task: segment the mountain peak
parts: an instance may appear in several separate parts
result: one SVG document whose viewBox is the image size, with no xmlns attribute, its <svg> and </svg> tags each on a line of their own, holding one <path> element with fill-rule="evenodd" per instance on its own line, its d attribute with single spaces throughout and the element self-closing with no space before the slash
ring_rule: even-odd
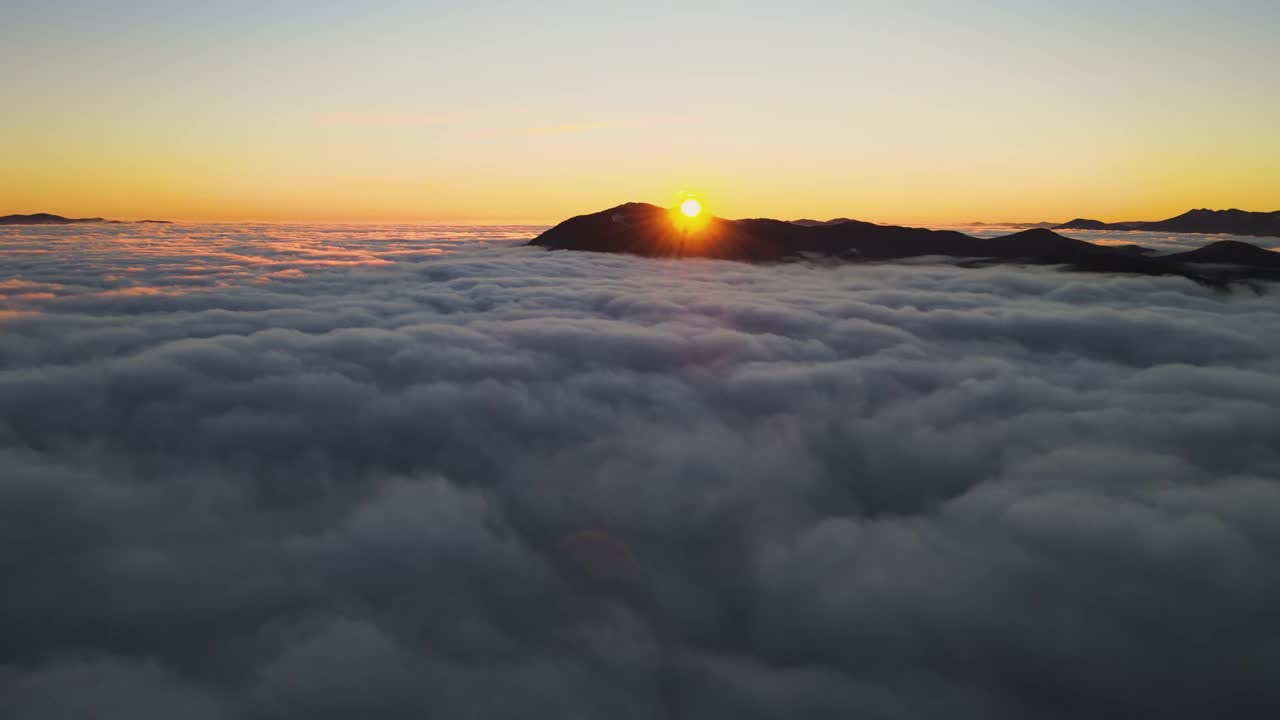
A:
<svg viewBox="0 0 1280 720">
<path fill-rule="evenodd" d="M 1115 248 L 1065 236 L 1046 228 L 1034 228 L 985 240 L 954 231 L 871 224 L 854 221 L 808 225 L 762 218 L 735 220 L 710 218 L 695 230 L 674 223 L 671 210 L 642 203 L 629 203 L 599 212 L 569 219 L 544 232 L 529 244 L 555 250 L 577 250 L 665 257 L 699 257 L 749 261 L 776 261 L 807 257 L 828 257 L 852 262 L 883 261 L 930 256 L 957 258 L 976 263 L 1051 264 L 1082 271 L 1161 275 L 1180 275 L 1205 284 L 1223 286 L 1228 280 L 1243 277 L 1276 277 L 1280 254 L 1240 243 L 1210 246 L 1203 254 L 1182 258 L 1149 256 L 1138 246 Z M 1239 270 L 1198 269 L 1194 262 L 1239 266 Z"/>
<path fill-rule="evenodd" d="M 1254 212 L 1237 209 L 1219 210 L 1199 208 L 1165 220 L 1109 223 L 1085 218 L 1078 218 L 1055 228 L 1071 230 L 1145 231 L 1162 232 L 1216 234 L 1228 234 L 1263 237 L 1268 236 L 1280 237 L 1280 211 L 1266 212 Z"/>
<path fill-rule="evenodd" d="M 88 223 L 97 223 L 106 222 L 102 217 L 88 218 L 69 218 L 49 213 L 19 214 L 0 216 L 0 225 L 54 225 Z"/>
</svg>

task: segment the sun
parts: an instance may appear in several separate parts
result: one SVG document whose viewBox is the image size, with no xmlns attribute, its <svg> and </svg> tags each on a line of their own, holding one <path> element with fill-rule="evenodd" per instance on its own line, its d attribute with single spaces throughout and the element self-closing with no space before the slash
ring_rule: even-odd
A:
<svg viewBox="0 0 1280 720">
<path fill-rule="evenodd" d="M 673 226 L 688 238 L 692 234 L 701 234 L 709 226 L 713 217 L 696 194 L 689 192 L 681 192 L 678 196 L 674 207 L 669 208 L 670 219 Z"/>
</svg>

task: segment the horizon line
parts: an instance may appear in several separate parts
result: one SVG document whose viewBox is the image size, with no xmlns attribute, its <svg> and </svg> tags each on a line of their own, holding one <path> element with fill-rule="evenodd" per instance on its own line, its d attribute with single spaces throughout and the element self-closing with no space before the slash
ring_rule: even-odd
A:
<svg viewBox="0 0 1280 720">
<path fill-rule="evenodd" d="M 595 211 L 580 212 L 551 221 L 542 220 L 493 218 L 489 219 L 307 219 L 298 218 L 280 219 L 265 219 L 250 217 L 232 219 L 144 217 L 140 219 L 123 219 L 91 214 L 65 214 L 43 210 L 32 212 L 2 213 L 0 217 L 13 216 L 49 215 L 69 219 L 101 220 L 103 224 L 163 224 L 220 225 L 252 224 L 263 225 L 323 225 L 334 226 L 379 225 L 453 226 L 464 227 L 506 226 L 551 227 L 570 218 L 610 209 L 603 208 Z M 825 222 L 840 219 L 849 219 L 883 225 L 934 227 L 985 225 L 996 226 L 1038 225 L 1045 224 L 1061 225 L 1080 219 L 1098 220 L 1085 213 L 1066 220 L 1009 221 L 981 220 L 916 221 L 906 220 L 865 220 L 849 214 L 840 214 L 825 218 L 815 213 L 791 218 L 774 218 L 787 222 L 810 220 Z M 1280 210 L 1244 210 L 1238 207 L 1216 208 L 1201 205 L 1157 220 L 1167 220 L 1195 210 L 1224 211 L 1236 211 L 1263 214 L 1280 213 Z M 760 219 L 767 216 L 751 215 L 731 218 L 713 215 L 728 220 Z M 1149 221 L 1130 219 L 1117 221 L 1101 220 L 1108 223 L 1145 222 Z M 662 207 L 667 206 L 659 203 L 644 203 Z"/>
</svg>

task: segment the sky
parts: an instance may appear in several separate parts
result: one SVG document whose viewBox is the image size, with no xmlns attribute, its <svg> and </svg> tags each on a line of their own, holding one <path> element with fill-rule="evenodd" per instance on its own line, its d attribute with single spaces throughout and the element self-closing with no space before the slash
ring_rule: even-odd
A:
<svg viewBox="0 0 1280 720">
<path fill-rule="evenodd" d="M 1164 218 L 1197 207 L 1280 210 L 1279 45 L 1280 5 L 1270 0 L 1094 2 L 1006 1 L 642 3 L 552 2 L 112 2 L 8 0 L 0 31 L 0 213 L 49 211 L 67 215 L 231 221 L 547 223 L 632 200 L 669 204 L 682 192 L 698 193 L 711 211 L 722 216 L 835 217 L 906 223 Z"/>
<path fill-rule="evenodd" d="M 660 259 L 525 247 L 527 227 L 97 224 L 0 228 L 0 638 L 0 718 L 7 720 L 419 720 L 429 718 L 624 720 L 1213 718 L 1276 719 L 1280 590 L 1280 302 L 1243 285 L 1223 293 L 1182 278 L 912 262 L 860 265 Z"/>
</svg>

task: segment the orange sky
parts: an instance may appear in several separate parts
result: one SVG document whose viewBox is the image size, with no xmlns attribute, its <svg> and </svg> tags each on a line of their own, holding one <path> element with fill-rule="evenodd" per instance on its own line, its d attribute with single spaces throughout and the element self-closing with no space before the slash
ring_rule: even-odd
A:
<svg viewBox="0 0 1280 720">
<path fill-rule="evenodd" d="M 382 2 L 359 14 L 338 3 L 282 4 L 270 12 L 238 1 L 204 17 L 191 8 L 145 13 L 148 4 L 126 2 L 105 16 L 33 7 L 0 30 L 0 63 L 23 71 L 0 76 L 0 95 L 11 100 L 0 113 L 0 213 L 41 211 L 135 219 L 391 222 L 550 222 L 631 200 L 671 204 L 680 191 L 697 191 L 720 216 L 834 217 L 908 223 L 1162 218 L 1196 207 L 1280 210 L 1280 86 L 1273 75 L 1280 56 L 1269 30 L 1280 22 L 1274 3 L 1244 3 L 1231 18 L 1195 3 L 1159 2 L 1160 15 L 1087 1 L 1070 14 L 1041 2 L 960 13 L 940 2 L 814 4 L 803 14 L 768 3 L 735 5 L 738 12 L 656 3 L 630 10 L 567 2 L 548 8 L 471 9 L 460 2 L 416 9 Z"/>
</svg>

